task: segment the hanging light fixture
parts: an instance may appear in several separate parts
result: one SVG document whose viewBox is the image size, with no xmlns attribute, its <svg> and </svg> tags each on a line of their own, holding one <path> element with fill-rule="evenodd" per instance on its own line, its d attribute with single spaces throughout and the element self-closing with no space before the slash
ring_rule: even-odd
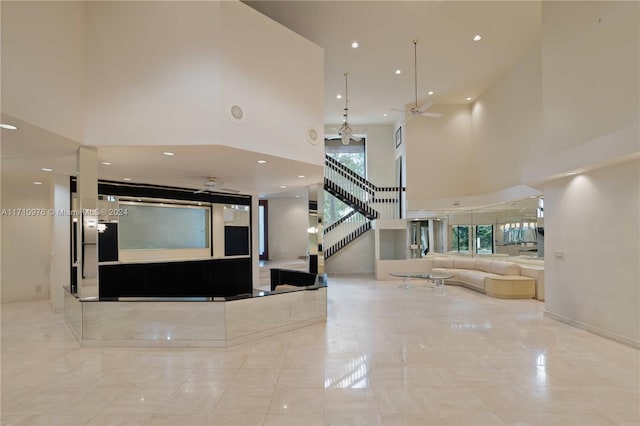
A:
<svg viewBox="0 0 640 426">
<path fill-rule="evenodd" d="M 349 110 L 348 105 L 349 101 L 348 94 L 348 81 L 349 73 L 344 73 L 345 81 L 345 106 L 343 116 L 343 123 L 338 132 L 339 135 L 343 144 L 344 145 L 348 145 L 351 140 L 358 142 L 362 139 L 353 136 L 353 131 L 348 122 L 348 112 Z"/>
<path fill-rule="evenodd" d="M 344 73 L 345 81 L 345 106 L 343 116 L 343 124 L 339 130 L 339 134 L 341 138 L 343 145 L 348 145 L 350 141 L 353 132 L 351 128 L 348 123 L 348 110 L 349 112 L 348 103 L 348 79 L 349 73 Z"/>
</svg>

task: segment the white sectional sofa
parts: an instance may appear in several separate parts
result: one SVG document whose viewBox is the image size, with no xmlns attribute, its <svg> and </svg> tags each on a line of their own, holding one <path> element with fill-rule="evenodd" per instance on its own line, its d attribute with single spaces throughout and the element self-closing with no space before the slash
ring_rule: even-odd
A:
<svg viewBox="0 0 640 426">
<path fill-rule="evenodd" d="M 536 283 L 534 278 L 521 275 L 520 265 L 512 262 L 501 260 L 494 260 L 452 256 L 448 257 L 435 257 L 431 258 L 432 266 L 431 272 L 455 275 L 444 282 L 448 284 L 461 285 L 497 298 L 522 299 L 535 298 L 536 292 Z"/>
</svg>

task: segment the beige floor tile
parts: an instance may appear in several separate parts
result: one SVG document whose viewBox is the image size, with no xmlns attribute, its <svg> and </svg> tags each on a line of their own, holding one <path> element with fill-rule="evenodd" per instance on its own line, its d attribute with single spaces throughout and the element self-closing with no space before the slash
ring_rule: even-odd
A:
<svg viewBox="0 0 640 426">
<path fill-rule="evenodd" d="M 322 415 L 296 414 L 287 415 L 273 414 L 268 414 L 265 419 L 264 426 L 323 426 L 323 419 Z"/>
<path fill-rule="evenodd" d="M 309 369 L 311 368 L 295 369 L 291 369 L 283 368 L 280 372 L 276 386 L 279 388 L 311 388 L 318 389 L 318 391 L 322 391 L 325 386 L 325 381 L 324 370 L 321 368 Z"/>
<path fill-rule="evenodd" d="M 278 388 L 274 392 L 268 412 L 268 414 L 275 414 L 286 415 L 293 414 L 316 415 L 322 415 L 324 407 L 324 392 L 313 389 L 285 389 Z"/>
<path fill-rule="evenodd" d="M 17 416 L 5 415 L 3 414 L 1 418 L 1 424 L 4 426 L 73 426 L 84 425 L 94 416 L 93 414 L 71 415 L 29 415 Z"/>
<path fill-rule="evenodd" d="M 155 412 L 159 414 L 210 414 L 216 406 L 224 392 L 223 388 L 216 387 L 204 388 L 194 388 L 186 384 L 176 392 L 166 401 Z"/>
<path fill-rule="evenodd" d="M 236 374 L 230 386 L 235 387 L 242 387 L 249 388 L 253 387 L 262 388 L 274 388 L 278 380 L 281 370 L 278 368 L 242 368 Z"/>
<path fill-rule="evenodd" d="M 215 408 L 211 414 L 258 414 L 262 415 L 266 414 L 269 409 L 274 391 L 272 387 L 267 389 L 259 388 L 230 388 L 223 394 Z"/>
<path fill-rule="evenodd" d="M 205 424 L 209 416 L 205 415 L 190 415 L 168 414 L 157 414 L 152 416 L 146 421 L 145 426 L 200 426 Z"/>
<path fill-rule="evenodd" d="M 382 425 L 384 424 L 382 415 L 378 413 L 371 413 L 369 412 L 355 413 L 326 412 L 324 417 L 325 419 L 324 424 L 334 426 L 353 426 L 360 425 L 365 426 Z"/>
<path fill-rule="evenodd" d="M 92 418 L 86 425 L 89 426 L 141 426 L 146 424 L 151 417 L 151 414 L 101 414 Z"/>
<path fill-rule="evenodd" d="M 544 303 L 535 301 L 499 300 L 459 287 L 447 288 L 446 295 L 435 294 L 421 287 L 402 292 L 394 282 L 378 282 L 368 277 L 330 277 L 328 322 L 228 348 L 89 348 L 79 346 L 64 324 L 63 316 L 52 314 L 48 301 L 2 304 L 2 343 L 2 424 L 50 425 L 61 424 L 151 424 L 179 426 L 211 424 L 308 424 L 356 425 L 360 424 L 467 425 L 640 425 L 640 351 L 544 317 Z"/>
<path fill-rule="evenodd" d="M 266 415 L 260 414 L 261 415 L 251 414 L 212 414 L 205 420 L 204 425 L 211 426 L 262 426 Z"/>
</svg>

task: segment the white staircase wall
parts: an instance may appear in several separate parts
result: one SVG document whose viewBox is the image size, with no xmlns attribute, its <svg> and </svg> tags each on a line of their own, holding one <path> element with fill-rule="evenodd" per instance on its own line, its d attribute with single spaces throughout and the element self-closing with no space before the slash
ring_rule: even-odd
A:
<svg viewBox="0 0 640 426">
<path fill-rule="evenodd" d="M 374 257 L 374 234 L 373 230 L 369 230 L 358 238 L 342 249 L 336 254 L 325 261 L 325 272 L 329 274 L 349 274 L 358 273 L 373 274 L 375 270 Z"/>
</svg>

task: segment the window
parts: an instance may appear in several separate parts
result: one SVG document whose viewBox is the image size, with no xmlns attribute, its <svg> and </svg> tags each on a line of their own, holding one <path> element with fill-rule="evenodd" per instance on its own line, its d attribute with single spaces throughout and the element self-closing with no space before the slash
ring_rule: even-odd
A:
<svg viewBox="0 0 640 426">
<path fill-rule="evenodd" d="M 470 253 L 470 227 L 466 225 L 453 225 L 452 228 L 452 251 L 462 253 Z"/>
<path fill-rule="evenodd" d="M 476 253 L 481 254 L 491 254 L 494 252 L 493 245 L 493 225 L 476 225 Z"/>
<path fill-rule="evenodd" d="M 350 169 L 359 175 L 366 178 L 365 138 L 358 142 L 352 140 L 348 145 L 343 145 L 340 139 L 325 139 L 325 153 Z M 325 192 L 324 213 L 324 223 L 331 224 L 350 212 L 353 209 L 346 204 Z"/>
</svg>

